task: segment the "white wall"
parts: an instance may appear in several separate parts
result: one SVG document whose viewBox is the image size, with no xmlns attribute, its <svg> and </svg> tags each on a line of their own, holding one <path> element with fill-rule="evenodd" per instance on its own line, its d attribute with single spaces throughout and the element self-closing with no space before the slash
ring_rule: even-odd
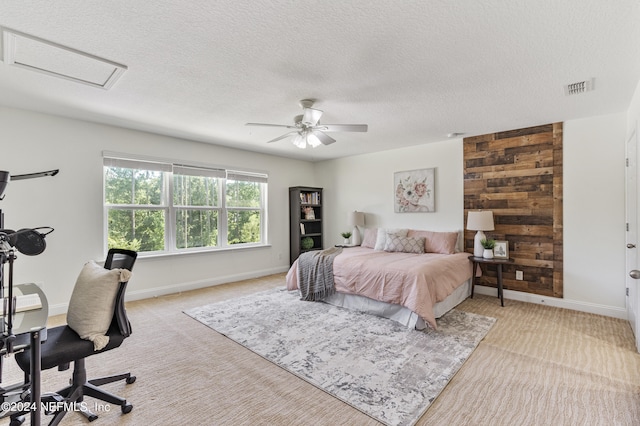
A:
<svg viewBox="0 0 640 426">
<path fill-rule="evenodd" d="M 564 127 L 564 271 L 564 296 L 567 300 L 617 308 L 624 312 L 625 304 L 625 165 L 626 113 L 622 113 L 565 122 Z"/>
<path fill-rule="evenodd" d="M 308 177 L 314 173 L 311 163 L 243 151 L 102 125 L 7 108 L 0 108 L 0 170 L 6 170 L 15 175 L 60 168 L 59 176 L 11 182 L 0 205 L 5 215 L 5 227 L 12 229 L 51 226 L 56 230 L 46 238 L 47 248 L 41 255 L 30 257 L 19 254 L 15 266 L 15 282 L 42 282 L 54 314 L 65 312 L 77 275 L 85 262 L 91 259 L 103 260 L 102 154 L 105 150 L 259 170 L 269 172 L 269 241 L 272 247 L 139 259 L 128 289 L 128 299 L 141 298 L 283 271 L 288 268 L 289 249 L 288 232 L 288 186 L 311 184 Z"/>
<path fill-rule="evenodd" d="M 130 300 L 282 271 L 288 268 L 288 187 L 300 185 L 324 187 L 325 246 L 341 242 L 340 232 L 348 230 L 347 213 L 356 210 L 366 212 L 366 227 L 402 227 L 448 231 L 463 229 L 463 198 L 462 141 L 458 139 L 316 163 L 293 160 L 13 109 L 0 108 L 0 169 L 19 174 L 58 168 L 61 173 L 57 177 L 14 182 L 10 184 L 0 205 L 5 213 L 6 227 L 14 229 L 48 225 L 57 229 L 47 239 L 47 251 L 31 258 L 20 254 L 15 266 L 16 282 L 42 282 L 55 314 L 64 312 L 79 270 L 88 259 L 101 260 L 103 255 L 102 206 L 102 151 L 107 150 L 264 170 L 269 173 L 269 239 L 272 247 L 223 252 L 141 259 L 137 265 L 128 292 Z M 636 94 L 628 112 L 565 122 L 564 128 L 564 300 L 506 291 L 507 297 L 624 317 L 624 147 L 630 120 L 637 121 L 640 115 L 640 95 Z M 436 167 L 436 213 L 398 213 L 393 212 L 393 172 Z"/>
<path fill-rule="evenodd" d="M 624 154 L 626 123 L 625 113 L 565 122 L 564 130 L 564 299 L 556 299 L 507 290 L 504 296 L 536 303 L 542 303 L 625 318 L 624 237 Z M 366 212 L 367 227 L 402 227 L 435 230 L 460 230 L 463 226 L 463 159 L 462 140 L 457 139 L 413 147 L 322 162 L 316 165 L 318 185 L 324 187 L 325 211 L 325 245 L 341 242 L 340 232 L 349 229 L 346 223 L 347 212 L 357 210 Z M 393 172 L 429 167 L 436 167 L 436 213 L 393 213 Z M 496 289 L 486 289 L 487 294 L 494 294 Z"/>
<path fill-rule="evenodd" d="M 447 141 L 321 162 L 316 164 L 316 174 L 319 186 L 324 187 L 325 246 L 343 242 L 339 233 L 353 229 L 347 223 L 348 213 L 355 210 L 365 212 L 365 227 L 401 227 L 445 231 L 457 231 L 463 228 L 463 183 L 462 166 L 463 160 L 462 139 Z M 436 212 L 428 213 L 395 213 L 393 203 L 394 199 L 393 172 L 420 169 L 435 167 L 435 200 Z"/>
<path fill-rule="evenodd" d="M 628 139 L 637 128 L 638 122 L 640 119 L 640 81 L 639 81 L 630 104 L 630 106 L 627 112 L 627 131 L 626 135 Z"/>
</svg>

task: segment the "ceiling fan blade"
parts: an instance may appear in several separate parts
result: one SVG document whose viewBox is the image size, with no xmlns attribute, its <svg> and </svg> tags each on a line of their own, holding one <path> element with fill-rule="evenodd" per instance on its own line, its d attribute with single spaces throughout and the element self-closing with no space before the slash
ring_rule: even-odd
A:
<svg viewBox="0 0 640 426">
<path fill-rule="evenodd" d="M 303 116 L 301 122 L 306 125 L 312 127 L 316 125 L 320 119 L 323 113 L 323 111 L 311 108 L 304 108 Z"/>
<path fill-rule="evenodd" d="M 258 126 L 275 127 L 292 128 L 292 129 L 296 128 L 295 126 L 287 125 L 272 124 L 262 123 L 247 123 L 244 125 L 249 126 Z"/>
<path fill-rule="evenodd" d="M 328 132 L 368 132 L 368 125 L 364 124 L 322 124 L 318 127 L 322 130 Z"/>
<path fill-rule="evenodd" d="M 325 145 L 329 145 L 337 141 L 334 139 L 322 132 L 317 130 L 313 130 L 311 133 L 319 139 L 321 143 Z"/>
<path fill-rule="evenodd" d="M 293 134 L 297 133 L 297 131 L 292 131 L 290 132 L 289 132 L 276 138 L 269 141 L 266 143 L 270 143 L 278 141 L 283 139 Z"/>
</svg>

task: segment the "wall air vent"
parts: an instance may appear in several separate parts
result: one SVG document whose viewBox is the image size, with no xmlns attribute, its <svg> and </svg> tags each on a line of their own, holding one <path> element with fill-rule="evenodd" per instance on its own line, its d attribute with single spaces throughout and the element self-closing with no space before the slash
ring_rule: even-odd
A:
<svg viewBox="0 0 640 426">
<path fill-rule="evenodd" d="M 103 89 L 109 89 L 128 68 L 125 66 L 91 54 L 11 29 L 0 27 L 2 36 L 2 60 L 7 64 L 57 77 Z"/>
<path fill-rule="evenodd" d="M 564 92 L 566 96 L 579 94 L 594 90 L 594 78 L 587 80 L 585 80 L 569 84 L 564 86 Z"/>
</svg>

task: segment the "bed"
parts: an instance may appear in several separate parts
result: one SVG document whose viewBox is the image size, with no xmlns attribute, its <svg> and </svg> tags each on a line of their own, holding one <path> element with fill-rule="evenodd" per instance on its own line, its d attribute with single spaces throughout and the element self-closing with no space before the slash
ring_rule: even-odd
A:
<svg viewBox="0 0 640 426">
<path fill-rule="evenodd" d="M 333 279 L 336 293 L 324 298 L 324 302 L 389 318 L 411 328 L 437 327 L 435 319 L 441 316 L 468 297 L 472 278 L 472 268 L 468 253 L 455 251 L 459 233 L 449 233 L 409 230 L 372 230 L 366 229 L 362 246 L 344 248 L 341 253 L 333 258 Z M 287 289 L 292 290 L 298 289 L 299 272 L 297 259 L 288 272 L 286 277 Z M 407 240 L 414 248 L 407 249 Z M 415 247 L 423 247 L 420 253 Z M 401 245 L 393 245 L 391 240 Z"/>
</svg>

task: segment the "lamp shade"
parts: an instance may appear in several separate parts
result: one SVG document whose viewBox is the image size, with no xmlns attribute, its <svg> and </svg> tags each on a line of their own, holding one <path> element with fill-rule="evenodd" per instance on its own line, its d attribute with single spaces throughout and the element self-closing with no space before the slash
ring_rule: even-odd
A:
<svg viewBox="0 0 640 426">
<path fill-rule="evenodd" d="M 494 229 L 493 211 L 469 211 L 467 219 L 467 230 L 486 231 L 490 231 Z"/>
<path fill-rule="evenodd" d="M 363 212 L 353 211 L 348 214 L 348 224 L 353 226 L 353 230 L 352 235 L 351 244 L 357 246 L 361 245 L 361 237 L 360 232 L 358 226 L 364 226 L 365 222 L 365 216 Z"/>
<path fill-rule="evenodd" d="M 363 212 L 354 211 L 349 213 L 348 218 L 348 224 L 352 226 L 364 226 L 365 222 L 365 216 Z"/>
</svg>

